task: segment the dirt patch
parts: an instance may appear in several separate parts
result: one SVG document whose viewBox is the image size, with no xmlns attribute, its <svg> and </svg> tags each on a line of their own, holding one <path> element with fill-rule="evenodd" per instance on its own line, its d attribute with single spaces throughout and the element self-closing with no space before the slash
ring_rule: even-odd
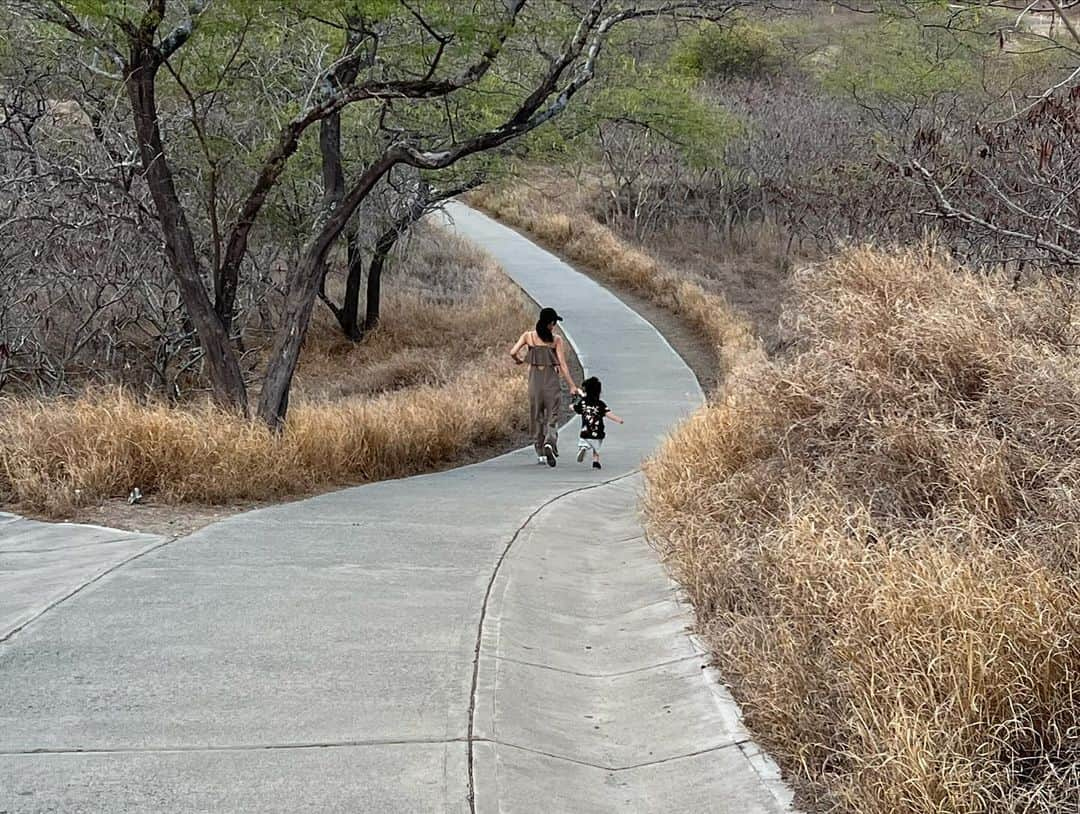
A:
<svg viewBox="0 0 1080 814">
<path fill-rule="evenodd" d="M 150 502 L 131 505 L 124 499 L 109 499 L 99 505 L 79 509 L 63 522 L 68 522 L 101 526 L 135 532 L 159 535 L 171 539 L 184 537 L 208 525 L 236 514 L 270 505 L 266 503 L 236 504 L 223 506 L 178 505 Z M 25 516 L 49 522 L 56 522 L 54 519 L 29 514 Z"/>
</svg>

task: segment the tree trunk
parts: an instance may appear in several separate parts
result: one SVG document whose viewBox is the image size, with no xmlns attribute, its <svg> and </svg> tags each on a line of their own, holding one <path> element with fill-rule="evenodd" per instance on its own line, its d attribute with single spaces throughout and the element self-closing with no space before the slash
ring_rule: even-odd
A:
<svg viewBox="0 0 1080 814">
<path fill-rule="evenodd" d="M 367 289 L 367 295 L 363 333 L 373 330 L 379 325 L 381 304 L 381 279 L 386 260 L 400 238 L 407 233 L 411 226 L 422 218 L 432 204 L 457 194 L 459 190 L 447 191 L 434 195 L 426 181 L 421 181 L 407 212 L 378 238 L 369 267 Z M 458 188 L 464 190 L 468 185 Z"/>
<path fill-rule="evenodd" d="M 179 288 L 186 312 L 197 335 L 210 376 L 215 399 L 223 406 L 247 413 L 247 394 L 238 360 L 231 346 L 228 332 L 219 318 L 207 294 L 190 227 L 176 191 L 173 175 L 167 161 L 161 136 L 156 104 L 156 76 L 160 63 L 151 46 L 135 43 L 125 82 L 134 113 L 135 127 L 142 165 L 165 241 L 168 261 Z"/>
<path fill-rule="evenodd" d="M 333 113 L 321 122 L 319 138 L 322 159 L 323 211 L 329 216 L 340 203 L 344 195 L 345 179 L 341 151 L 341 122 L 339 113 Z M 354 342 L 361 337 L 356 314 L 363 266 L 356 228 L 346 228 L 347 260 L 348 268 L 345 299 L 342 308 L 334 307 L 327 298 L 344 334 Z M 324 279 L 327 271 L 325 262 L 320 276 Z"/>
<path fill-rule="evenodd" d="M 392 151 L 386 153 L 363 173 L 349 193 L 327 218 L 317 234 L 307 245 L 300 262 L 290 277 L 284 309 L 269 359 L 257 414 L 271 429 L 279 429 L 283 426 L 288 407 L 288 397 L 300 352 L 310 321 L 310 317 L 321 287 L 326 257 L 331 247 L 343 230 L 360 203 L 391 168 L 401 160 L 399 154 Z"/>
<path fill-rule="evenodd" d="M 322 162 L 323 197 L 322 207 L 326 217 L 330 216 L 343 199 L 345 190 L 345 178 L 341 146 L 341 112 L 334 112 L 321 121 L 319 139 Z M 354 226 L 347 226 L 345 230 L 348 268 L 345 299 L 342 307 L 338 308 L 323 294 L 324 299 L 333 312 L 343 332 L 350 340 L 357 341 L 362 337 L 357 317 L 359 294 L 363 269 L 362 254 L 359 244 L 358 231 Z M 349 31 L 343 53 L 343 57 L 355 51 L 363 41 L 364 22 L 362 17 L 348 17 Z M 360 63 L 356 62 L 346 67 L 336 78 L 343 84 L 351 84 L 358 74 Z M 324 282 L 327 269 L 324 261 L 321 277 Z"/>
<path fill-rule="evenodd" d="M 363 335 L 359 319 L 359 304 L 363 273 L 363 255 L 356 230 L 350 230 L 347 236 L 347 246 L 348 268 L 345 296 L 343 305 L 339 312 L 339 322 L 343 331 L 352 341 L 359 341 Z"/>
<path fill-rule="evenodd" d="M 380 319 L 381 297 L 381 278 L 387 257 L 399 238 L 409 226 L 404 223 L 400 222 L 382 234 L 376 244 L 372 259 L 369 265 L 364 323 L 362 332 L 367 333 L 377 328 Z"/>
<path fill-rule="evenodd" d="M 272 429 L 281 430 L 287 414 L 290 389 L 304 339 L 308 329 L 311 315 L 318 293 L 319 282 L 326 252 L 329 248 L 329 242 L 320 250 L 318 241 L 305 252 L 295 273 L 293 283 L 288 289 L 284 308 L 268 365 L 258 408 L 259 417 Z"/>
</svg>

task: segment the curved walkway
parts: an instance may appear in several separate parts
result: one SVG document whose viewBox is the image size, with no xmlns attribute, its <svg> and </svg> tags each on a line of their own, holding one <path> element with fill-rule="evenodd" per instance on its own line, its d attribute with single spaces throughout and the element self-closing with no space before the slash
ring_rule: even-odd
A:
<svg viewBox="0 0 1080 814">
<path fill-rule="evenodd" d="M 155 545 L 58 603 L 0 644 L 0 812 L 48 811 L 693 812 L 772 813 L 786 810 L 785 791 L 739 725 L 736 707 L 704 668 L 706 660 L 685 633 L 690 618 L 643 538 L 636 510 L 641 481 L 636 468 L 672 425 L 700 404 L 701 394 L 690 371 L 655 330 L 608 292 L 516 234 L 457 204 L 452 227 L 487 248 L 535 300 L 560 309 L 585 369 L 603 379 L 606 398 L 628 423 L 612 429 L 603 472 L 575 464 L 569 442 L 557 469 L 540 468 L 529 450 L 448 472 L 364 486 L 234 517 L 169 545 Z"/>
</svg>

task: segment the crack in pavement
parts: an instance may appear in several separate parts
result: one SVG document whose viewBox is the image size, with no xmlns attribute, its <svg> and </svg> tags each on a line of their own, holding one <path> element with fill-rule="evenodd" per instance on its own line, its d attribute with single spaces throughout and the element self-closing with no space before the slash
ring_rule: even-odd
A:
<svg viewBox="0 0 1080 814">
<path fill-rule="evenodd" d="M 0 757 L 48 757 L 126 755 L 183 754 L 273 751 L 289 751 L 372 747 L 377 746 L 431 746 L 468 743 L 468 739 L 463 737 L 441 739 L 409 738 L 385 738 L 350 740 L 259 744 L 237 744 L 212 746 L 89 747 L 62 747 L 19 750 L 0 750 Z M 565 762 L 611 772 L 630 771 L 732 748 L 742 749 L 749 740 L 744 739 L 708 748 L 634 764 L 614 766 L 576 758 L 498 739 L 474 737 L 471 743 L 485 743 L 514 749 Z"/>
<path fill-rule="evenodd" d="M 65 747 L 21 750 L 0 750 L 0 757 L 84 755 L 198 753 L 328 749 L 394 745 L 434 745 L 458 743 L 465 743 L 464 737 L 441 739 L 407 738 L 392 738 L 310 742 L 208 746 L 115 747 L 82 748 L 78 747 Z"/>
<path fill-rule="evenodd" d="M 624 766 L 611 766 L 549 752 L 497 739 L 478 738 L 473 742 L 482 743 L 488 743 L 513 749 L 573 764 L 614 773 L 632 771 L 730 749 L 737 749 L 742 753 L 744 744 L 748 743 L 749 739 L 736 740 L 728 743 L 695 751 Z"/>
<path fill-rule="evenodd" d="M 596 679 L 617 678 L 650 671 L 696 659 L 701 660 L 706 658 L 703 654 L 696 653 L 641 667 L 620 671 L 605 673 L 586 673 L 505 656 L 488 656 L 492 659 L 555 672 L 562 674 L 585 678 Z M 703 669 L 708 665 L 702 665 Z"/>
</svg>

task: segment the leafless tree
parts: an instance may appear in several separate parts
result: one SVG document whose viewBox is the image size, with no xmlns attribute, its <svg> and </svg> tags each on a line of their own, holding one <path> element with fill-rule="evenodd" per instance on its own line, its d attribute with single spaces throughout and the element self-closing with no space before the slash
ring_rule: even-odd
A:
<svg viewBox="0 0 1080 814">
<path fill-rule="evenodd" d="M 91 117 L 79 103 L 57 100 L 51 93 L 69 79 L 17 55 L 8 55 L 0 92 L 0 341 L 0 385 L 52 394 L 69 388 L 72 373 L 78 381 L 98 378 L 168 389 L 175 388 L 177 377 L 197 352 L 183 324 L 183 312 L 162 259 L 156 222 L 146 201 L 131 189 L 134 163 L 116 136 L 115 121 Z"/>
<path fill-rule="evenodd" d="M 968 31 L 968 12 L 976 6 L 1000 11 L 995 30 L 1002 60 L 1040 57 L 1031 73 L 989 94 L 979 109 L 967 109 L 925 120 L 898 156 L 897 165 L 926 192 L 922 214 L 938 220 L 946 230 L 963 237 L 964 253 L 974 260 L 1023 268 L 1028 265 L 1040 268 L 1073 268 L 1080 265 L 1080 178 L 1077 154 L 1080 105 L 1080 32 L 1074 19 L 1076 3 L 1051 1 L 1025 4 L 1002 2 L 952 4 L 949 18 L 925 20 L 925 24 Z"/>
</svg>

